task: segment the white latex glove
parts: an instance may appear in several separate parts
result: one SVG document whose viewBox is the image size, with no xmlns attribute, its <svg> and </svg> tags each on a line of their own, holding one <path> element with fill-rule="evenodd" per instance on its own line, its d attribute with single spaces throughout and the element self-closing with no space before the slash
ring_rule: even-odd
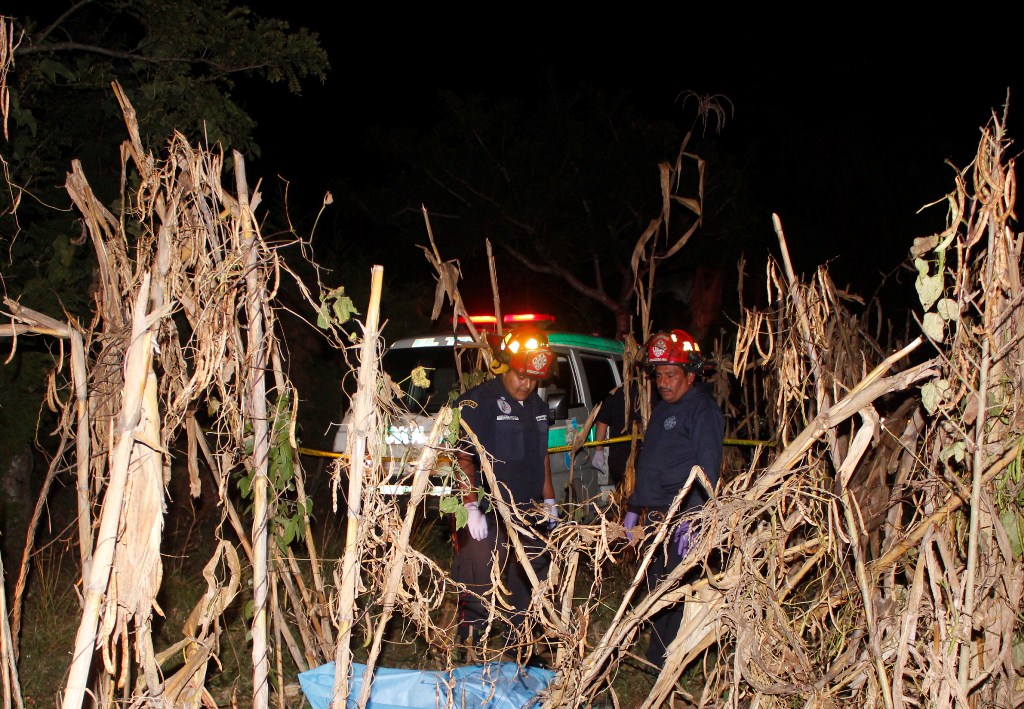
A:
<svg viewBox="0 0 1024 709">
<path fill-rule="evenodd" d="M 548 526 L 549 531 L 555 527 L 559 518 L 559 509 L 555 499 L 547 498 L 544 501 L 549 513 Z"/>
<path fill-rule="evenodd" d="M 466 526 L 469 530 L 470 535 L 474 540 L 481 541 L 487 538 L 488 534 L 488 525 L 486 517 L 479 509 L 477 502 L 470 502 L 465 505 L 468 512 L 468 518 Z"/>
<path fill-rule="evenodd" d="M 608 475 L 608 462 L 606 452 L 604 449 L 595 449 L 592 454 L 591 461 L 592 467 Z"/>
</svg>

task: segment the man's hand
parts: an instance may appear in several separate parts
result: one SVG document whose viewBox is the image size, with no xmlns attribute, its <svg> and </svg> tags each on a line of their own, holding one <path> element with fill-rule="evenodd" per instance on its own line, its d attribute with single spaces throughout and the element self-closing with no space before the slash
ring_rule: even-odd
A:
<svg viewBox="0 0 1024 709">
<path fill-rule="evenodd" d="M 548 513 L 548 519 L 547 526 L 549 530 L 554 529 L 558 522 L 559 518 L 559 509 L 555 499 L 548 498 L 544 500 Z"/>
<path fill-rule="evenodd" d="M 630 543 L 634 542 L 634 537 L 631 531 L 636 525 L 639 519 L 638 513 L 630 511 L 625 516 L 623 523 L 623 525 L 626 531 L 626 535 Z"/>
<path fill-rule="evenodd" d="M 675 531 L 673 539 L 677 546 L 677 554 L 684 559 L 688 552 L 691 540 L 690 527 L 688 521 L 683 521 L 678 526 Z"/>
<path fill-rule="evenodd" d="M 606 474 L 609 474 L 607 455 L 605 449 L 594 449 L 591 460 L 592 467 Z"/>
<path fill-rule="evenodd" d="M 487 538 L 488 534 L 488 525 L 486 517 L 479 509 L 477 502 L 471 502 L 464 505 L 468 512 L 468 518 L 466 526 L 469 530 L 470 535 L 474 540 L 481 541 Z"/>
</svg>

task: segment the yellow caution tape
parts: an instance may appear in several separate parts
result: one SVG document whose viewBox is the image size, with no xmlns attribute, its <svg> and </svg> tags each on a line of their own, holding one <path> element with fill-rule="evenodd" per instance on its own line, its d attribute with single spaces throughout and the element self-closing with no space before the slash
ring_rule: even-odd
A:
<svg viewBox="0 0 1024 709">
<path fill-rule="evenodd" d="M 738 439 L 727 438 L 723 440 L 723 445 L 732 446 L 774 446 L 775 442 L 770 440 Z M 589 441 L 582 444 L 581 448 L 586 448 L 628 442 L 632 440 L 632 436 L 622 436 L 599 441 Z M 347 458 L 346 453 L 331 452 L 299 447 L 298 451 L 302 454 L 319 457 L 336 458 Z M 548 448 L 548 453 L 570 452 L 573 448 L 570 444 Z M 384 457 L 381 462 L 395 462 L 403 459 L 395 457 Z"/>
</svg>

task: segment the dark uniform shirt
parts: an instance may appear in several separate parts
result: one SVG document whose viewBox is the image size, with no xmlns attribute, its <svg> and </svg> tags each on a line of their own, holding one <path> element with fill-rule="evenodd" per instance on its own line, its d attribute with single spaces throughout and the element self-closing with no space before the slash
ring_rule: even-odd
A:
<svg viewBox="0 0 1024 709">
<path fill-rule="evenodd" d="M 636 466 L 635 487 L 629 499 L 629 508 L 637 510 L 644 508 L 664 511 L 669 508 L 676 495 L 688 480 L 693 465 L 700 465 L 713 487 L 717 485 L 721 464 L 724 433 L 724 417 L 717 404 L 703 386 L 696 384 L 677 401 L 671 404 L 661 400 L 655 405 L 646 429 L 643 448 Z M 682 512 L 696 508 L 708 500 L 708 495 L 699 481 L 695 480 L 681 507 Z"/>
<path fill-rule="evenodd" d="M 524 509 L 544 500 L 545 464 L 547 452 L 548 422 L 548 407 L 534 391 L 521 405 L 505 388 L 500 376 L 474 387 L 457 400 L 456 405 L 461 407 L 461 414 L 493 460 L 493 468 L 502 495 L 511 494 L 511 499 Z M 471 450 L 476 457 L 476 464 L 479 471 L 479 451 Z M 485 481 L 482 473 L 477 479 L 483 487 Z"/>
<path fill-rule="evenodd" d="M 603 423 L 608 426 L 606 435 L 609 439 L 631 434 L 633 422 L 641 419 L 639 404 L 639 393 L 635 387 L 631 390 L 632 410 L 627 420 L 625 402 L 625 388 L 621 385 L 606 397 L 595 420 L 596 423 Z M 609 445 L 605 447 L 610 480 L 616 486 L 623 480 L 631 449 L 630 443 L 624 442 Z M 642 449 L 642 440 L 637 440 L 638 451 Z"/>
</svg>

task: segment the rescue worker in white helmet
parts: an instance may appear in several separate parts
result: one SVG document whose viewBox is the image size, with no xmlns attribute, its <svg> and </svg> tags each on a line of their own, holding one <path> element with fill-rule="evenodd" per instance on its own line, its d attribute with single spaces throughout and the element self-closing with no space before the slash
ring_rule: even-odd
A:
<svg viewBox="0 0 1024 709">
<path fill-rule="evenodd" d="M 628 530 L 634 529 L 643 514 L 648 525 L 662 521 L 677 494 L 685 487 L 695 466 L 699 466 L 712 486 L 717 486 L 723 453 L 724 417 L 717 403 L 696 378 L 709 366 L 695 340 L 684 330 L 651 335 L 646 346 L 646 359 L 660 399 L 654 406 L 644 434 L 643 447 L 635 467 L 635 487 L 628 500 L 628 508 L 623 525 Z M 709 491 L 695 478 L 680 509 L 683 518 L 672 532 L 669 542 L 656 551 L 646 574 L 646 584 L 649 591 L 681 562 L 699 533 L 699 511 L 709 498 Z M 666 649 L 677 634 L 683 615 L 683 603 L 663 610 L 653 617 L 650 642 L 646 654 L 648 661 L 660 668 L 664 664 Z"/>
<path fill-rule="evenodd" d="M 481 450 L 466 443 L 457 454 L 464 504 L 469 514 L 466 525 L 457 531 L 453 578 L 467 587 L 460 595 L 457 632 L 459 644 L 479 644 L 487 623 L 487 609 L 481 599 L 492 592 L 491 573 L 493 553 L 497 550 L 510 605 L 514 610 L 510 617 L 510 639 L 525 630 L 526 613 L 532 596 L 532 585 L 509 542 L 507 531 L 492 502 L 497 498 L 515 506 L 533 522 L 537 532 L 553 526 L 558 514 L 547 451 L 549 421 L 547 405 L 536 392 L 539 381 L 547 378 L 555 358 L 543 332 L 533 327 L 519 327 L 508 332 L 497 344 L 491 340 L 497 364 L 490 369 L 498 375 L 465 392 L 456 402 L 462 418 L 478 438 Z M 519 534 L 539 578 L 546 579 L 548 563 L 539 535 Z M 481 471 L 481 455 L 491 460 L 498 489 L 490 489 Z"/>
</svg>

